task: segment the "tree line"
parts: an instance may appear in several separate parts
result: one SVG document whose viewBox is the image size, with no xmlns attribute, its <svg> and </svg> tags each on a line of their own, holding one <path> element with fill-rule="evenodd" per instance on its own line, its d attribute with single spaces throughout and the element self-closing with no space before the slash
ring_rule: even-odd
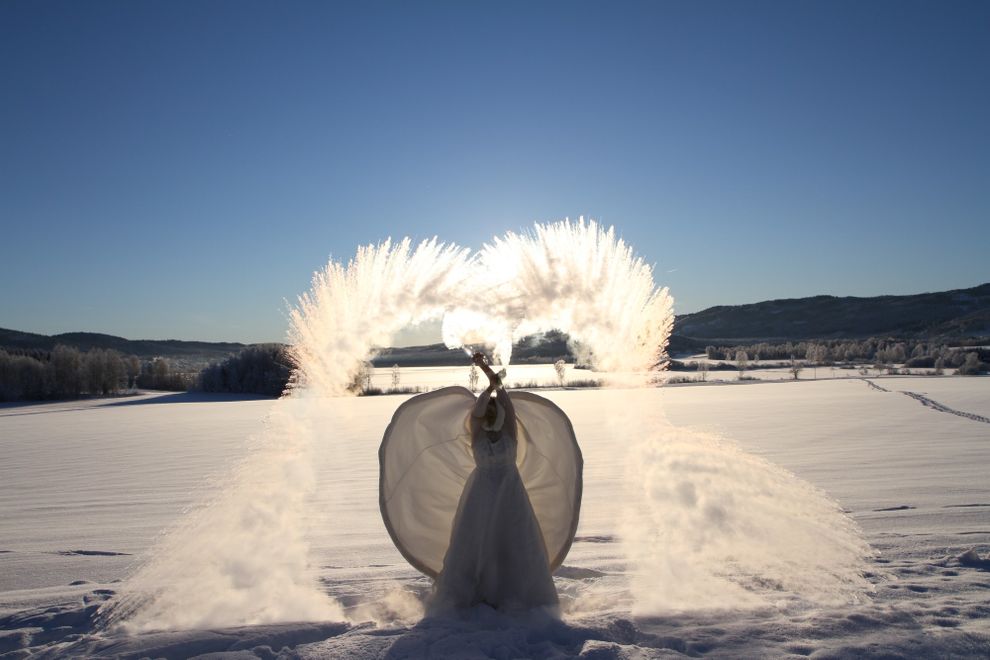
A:
<svg viewBox="0 0 990 660">
<path fill-rule="evenodd" d="M 126 356 L 114 350 L 95 348 L 84 352 L 71 346 L 59 345 L 51 350 L 26 349 L 0 349 L 0 401 L 75 399 L 84 396 L 108 396 L 139 388 L 179 391 L 187 389 L 191 380 L 187 375 L 173 372 L 168 361 L 163 358 L 142 361 L 134 355 Z"/>
<path fill-rule="evenodd" d="M 0 401 L 55 400 L 74 399 L 89 396 L 111 396 L 137 389 L 176 391 L 198 390 L 208 392 L 251 393 L 278 397 L 285 391 L 292 372 L 292 363 L 287 347 L 277 344 L 248 346 L 238 354 L 219 362 L 212 363 L 197 373 L 185 373 L 177 370 L 169 360 L 163 357 L 142 360 L 132 355 L 124 355 L 115 350 L 95 348 L 85 351 L 59 344 L 52 350 L 28 349 L 0 349 Z"/>
<path fill-rule="evenodd" d="M 203 392 L 250 393 L 279 397 L 285 391 L 293 369 L 291 356 L 287 347 L 279 344 L 261 344 L 247 347 L 238 354 L 218 363 L 211 364 L 201 371 L 197 379 L 197 388 Z"/>
<path fill-rule="evenodd" d="M 278 344 L 253 345 L 222 361 L 212 363 L 197 374 L 181 373 L 165 358 L 141 359 L 112 350 L 95 348 L 85 352 L 62 344 L 51 350 L 29 349 L 0 349 L 0 401 L 73 399 L 85 396 L 109 396 L 136 389 L 183 391 L 193 389 L 207 392 L 250 393 L 278 397 L 285 391 L 294 368 L 288 347 Z M 779 360 L 796 372 L 805 366 L 837 364 L 870 364 L 879 370 L 899 363 L 910 368 L 931 368 L 938 374 L 949 368 L 965 376 L 990 371 L 990 350 L 982 347 L 953 347 L 937 342 L 910 342 L 870 338 L 863 340 L 826 340 L 706 347 L 707 357 L 723 364 L 683 363 L 673 360 L 668 364 L 673 370 L 746 369 L 752 360 Z M 359 383 L 362 388 L 370 388 L 370 377 L 360 376 L 368 381 Z M 398 385 L 397 374 L 393 374 L 393 387 Z"/>
<path fill-rule="evenodd" d="M 706 355 L 710 360 L 739 361 L 741 355 L 744 361 L 769 360 L 787 361 L 802 360 L 808 365 L 830 365 L 838 363 L 857 364 L 870 364 L 879 369 L 898 364 L 910 368 L 933 368 L 939 373 L 948 368 L 953 368 L 965 376 L 990 370 L 990 350 L 980 347 L 967 348 L 951 346 L 942 342 L 910 342 L 887 339 L 869 338 L 862 340 L 824 340 L 774 343 L 762 342 L 746 345 L 720 346 L 710 345 L 706 347 Z"/>
</svg>

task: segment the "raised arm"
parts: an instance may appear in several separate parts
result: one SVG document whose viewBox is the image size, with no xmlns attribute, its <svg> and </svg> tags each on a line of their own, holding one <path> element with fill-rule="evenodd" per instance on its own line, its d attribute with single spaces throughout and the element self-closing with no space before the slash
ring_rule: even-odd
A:
<svg viewBox="0 0 990 660">
<path fill-rule="evenodd" d="M 489 380 L 490 388 L 501 387 L 502 383 L 498 375 L 494 373 L 494 372 L 488 364 L 484 355 L 480 352 L 474 354 L 472 358 L 473 363 L 481 369 L 485 373 Z"/>
<path fill-rule="evenodd" d="M 488 403 L 493 393 L 500 383 L 499 379 L 492 371 L 485 361 L 483 354 L 479 353 L 475 353 L 472 357 L 473 363 L 481 368 L 485 372 L 489 379 L 489 386 L 479 397 L 472 412 L 472 416 L 479 419 L 485 416 Z"/>
<path fill-rule="evenodd" d="M 489 386 L 479 398 L 475 406 L 473 414 L 479 418 L 484 416 L 488 402 L 493 393 L 497 391 L 496 395 L 505 412 L 505 425 L 514 432 L 516 425 L 516 418 L 514 408 L 508 393 L 504 388 L 500 378 L 487 363 L 483 354 L 475 353 L 472 360 L 485 373 L 489 380 Z"/>
<path fill-rule="evenodd" d="M 480 419 L 484 417 L 486 413 L 487 406 L 492 394 L 496 387 L 495 383 L 491 383 L 487 389 L 478 397 L 472 412 L 472 416 L 475 418 Z"/>
<path fill-rule="evenodd" d="M 508 392 L 505 389 L 500 387 L 497 394 L 499 400 L 505 411 L 505 420 L 503 426 L 509 429 L 514 437 L 516 430 L 516 416 L 512 402 Z"/>
</svg>

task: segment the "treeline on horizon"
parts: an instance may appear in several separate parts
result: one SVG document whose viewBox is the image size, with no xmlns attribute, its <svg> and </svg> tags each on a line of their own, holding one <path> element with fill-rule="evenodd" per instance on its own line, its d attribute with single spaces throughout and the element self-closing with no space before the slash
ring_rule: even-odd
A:
<svg viewBox="0 0 990 660">
<path fill-rule="evenodd" d="M 57 400 L 117 395 L 138 389 L 256 394 L 277 397 L 284 393 L 294 368 L 288 348 L 280 344 L 262 344 L 247 347 L 237 354 L 194 373 L 176 371 L 170 361 L 164 357 L 142 360 L 132 355 L 126 356 L 114 350 L 96 348 L 85 351 L 60 344 L 52 350 L 28 349 L 0 349 L 0 401 Z M 864 340 L 829 340 L 708 346 L 705 351 L 709 360 L 722 361 L 724 364 L 706 365 L 705 369 L 737 369 L 740 362 L 776 360 L 783 362 L 801 360 L 807 365 L 868 364 L 880 369 L 901 365 L 907 368 L 928 368 L 939 374 L 951 367 L 957 374 L 973 375 L 990 371 L 990 350 L 979 345 L 980 341 L 947 343 L 869 338 Z M 674 371 L 688 371 L 700 368 L 698 363 L 671 360 L 668 366 Z"/>
<path fill-rule="evenodd" d="M 293 368 L 293 362 L 287 346 L 280 344 L 260 344 L 247 347 L 238 354 L 218 363 L 212 363 L 199 373 L 196 383 L 196 389 L 207 392 L 257 394 L 275 397 L 281 396 L 287 387 Z"/>
<path fill-rule="evenodd" d="M 188 375 L 171 372 L 169 361 L 163 358 L 142 361 L 134 355 L 126 356 L 114 350 L 95 348 L 84 352 L 74 347 L 59 345 L 52 350 L 28 349 L 0 349 L 0 401 L 76 399 L 85 396 L 108 396 L 139 388 L 163 390 L 186 390 L 189 382 Z"/>
<path fill-rule="evenodd" d="M 862 340 L 825 340 L 771 343 L 767 342 L 731 345 L 708 345 L 704 351 L 708 359 L 729 362 L 738 361 L 741 354 L 746 361 L 774 360 L 783 362 L 801 360 L 811 365 L 856 364 L 869 364 L 878 369 L 883 369 L 896 365 L 902 365 L 906 368 L 931 368 L 938 373 L 947 368 L 955 368 L 960 375 L 973 375 L 990 370 L 990 350 L 982 347 L 986 340 L 959 341 L 955 347 L 940 341 L 901 341 L 890 339 L 869 338 Z M 680 362 L 673 368 L 688 370 L 688 366 Z"/>
<path fill-rule="evenodd" d="M 287 348 L 276 343 L 248 347 L 220 363 L 213 363 L 196 373 L 176 371 L 171 361 L 163 357 L 145 360 L 110 349 L 95 348 L 85 351 L 59 344 L 53 350 L 0 348 L 0 402 L 58 400 L 118 395 L 139 389 L 174 391 L 198 391 L 260 394 L 275 397 L 280 396 L 286 387 L 291 371 Z"/>
</svg>

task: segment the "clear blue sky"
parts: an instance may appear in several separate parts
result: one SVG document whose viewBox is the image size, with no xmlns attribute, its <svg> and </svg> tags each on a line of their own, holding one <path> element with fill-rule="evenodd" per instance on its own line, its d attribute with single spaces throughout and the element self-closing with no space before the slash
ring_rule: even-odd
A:
<svg viewBox="0 0 990 660">
<path fill-rule="evenodd" d="M 387 236 L 440 237 L 472 248 L 507 230 L 581 214 L 615 225 L 672 289 L 680 312 L 781 297 L 907 293 L 972 286 L 990 279 L 990 2 L 725 2 L 329 3 L 4 0 L 0 10 L 0 326 L 45 333 L 87 329 L 138 338 L 262 341 L 285 337 L 284 303 L 307 289 L 312 270 Z"/>
</svg>

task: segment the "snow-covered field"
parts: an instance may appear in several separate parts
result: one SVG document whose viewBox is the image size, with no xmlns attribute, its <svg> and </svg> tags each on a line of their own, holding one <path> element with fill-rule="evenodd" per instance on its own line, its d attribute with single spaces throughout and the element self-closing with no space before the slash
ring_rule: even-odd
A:
<svg viewBox="0 0 990 660">
<path fill-rule="evenodd" d="M 407 387 L 429 389 L 452 385 L 469 386 L 470 367 L 401 367 L 397 386 L 393 386 L 393 372 L 391 368 L 377 368 L 372 371 L 370 385 L 385 392 L 398 386 L 400 390 Z M 695 371 L 671 371 L 658 374 L 660 380 L 671 380 L 677 384 L 713 383 L 740 383 L 740 373 L 732 362 L 711 361 L 701 355 L 682 359 L 686 362 L 699 362 L 728 365 L 730 369 L 711 370 L 703 375 Z M 509 387 L 550 387 L 560 385 L 552 364 L 533 365 L 514 365 L 506 378 Z M 795 380 L 790 370 L 780 366 L 781 360 L 752 362 L 743 373 L 744 381 L 788 381 Z M 831 366 L 803 367 L 797 380 L 860 379 L 865 376 L 859 368 Z M 587 386 L 590 381 L 621 382 L 623 376 L 576 368 L 568 363 L 565 367 L 564 384 L 576 382 Z M 887 379 L 884 371 L 867 366 L 865 377 Z M 930 375 L 932 369 L 917 369 L 918 375 Z M 966 385 L 946 387 L 966 390 Z M 935 379 L 943 383 L 951 379 Z M 970 398 L 978 398 L 980 394 L 974 394 Z M 903 365 L 891 365 L 902 369 Z"/>
<path fill-rule="evenodd" d="M 229 484 L 228 471 L 253 449 L 274 402 L 187 394 L 0 407 L 0 657 L 122 656 L 183 657 L 227 651 L 233 657 L 518 657 L 989 657 L 990 653 L 990 427 L 990 378 L 891 377 L 870 380 L 848 379 L 652 389 L 540 390 L 570 415 L 585 454 L 585 492 L 579 536 L 556 579 L 564 610 L 561 617 L 506 617 L 480 607 L 458 619 L 421 617 L 429 583 L 406 564 L 391 545 L 377 510 L 377 450 L 382 432 L 403 396 L 319 400 L 315 428 L 315 487 L 304 508 L 309 557 L 320 589 L 341 607 L 339 616 L 303 623 L 274 619 L 254 625 L 132 634 L 95 625 L 98 606 L 118 598 L 165 530 L 183 520 L 188 507 L 218 495 Z M 849 514 L 877 554 L 866 563 L 867 589 L 843 579 L 844 565 L 815 555 L 814 549 L 848 533 L 831 518 L 804 520 L 822 495 L 776 471 L 775 464 L 825 492 Z M 683 514 L 698 499 L 720 514 L 702 531 L 687 516 L 662 518 L 647 550 L 666 569 L 649 575 L 633 568 L 626 537 L 637 536 L 628 516 L 639 485 L 646 504 Z M 678 470 L 710 473 L 692 482 L 690 502 L 663 499 L 663 488 L 682 477 Z M 732 572 L 761 563 L 754 553 L 786 559 L 746 583 Z M 513 368 L 508 381 L 553 380 L 552 366 Z M 254 557 L 287 541 L 275 528 L 254 547 L 233 549 Z M 433 384 L 444 375 L 403 370 L 400 385 Z M 804 598 L 793 585 L 830 592 L 834 599 Z M 761 512 L 792 518 L 752 529 Z M 726 586 L 745 585 L 740 593 L 706 589 L 724 578 Z M 191 590 L 184 596 L 190 609 L 210 595 Z M 644 457 L 661 460 L 652 472 L 636 469 Z M 658 434 L 650 453 L 642 454 L 642 439 Z M 378 371 L 379 386 L 391 386 L 389 370 Z"/>
<path fill-rule="evenodd" d="M 445 366 L 443 367 L 412 367 L 400 368 L 398 387 L 416 387 L 428 389 L 457 385 L 465 387 L 470 387 L 470 366 Z M 540 364 L 538 365 L 513 365 L 506 378 L 508 385 L 536 383 L 544 387 L 559 384 L 553 364 Z M 377 368 L 372 371 L 371 385 L 376 388 L 387 390 L 393 387 L 393 372 L 391 368 Z M 603 377 L 596 372 L 575 368 L 569 364 L 565 368 L 565 380 L 597 379 Z M 480 382 L 485 381 L 484 375 L 479 372 Z"/>
</svg>

